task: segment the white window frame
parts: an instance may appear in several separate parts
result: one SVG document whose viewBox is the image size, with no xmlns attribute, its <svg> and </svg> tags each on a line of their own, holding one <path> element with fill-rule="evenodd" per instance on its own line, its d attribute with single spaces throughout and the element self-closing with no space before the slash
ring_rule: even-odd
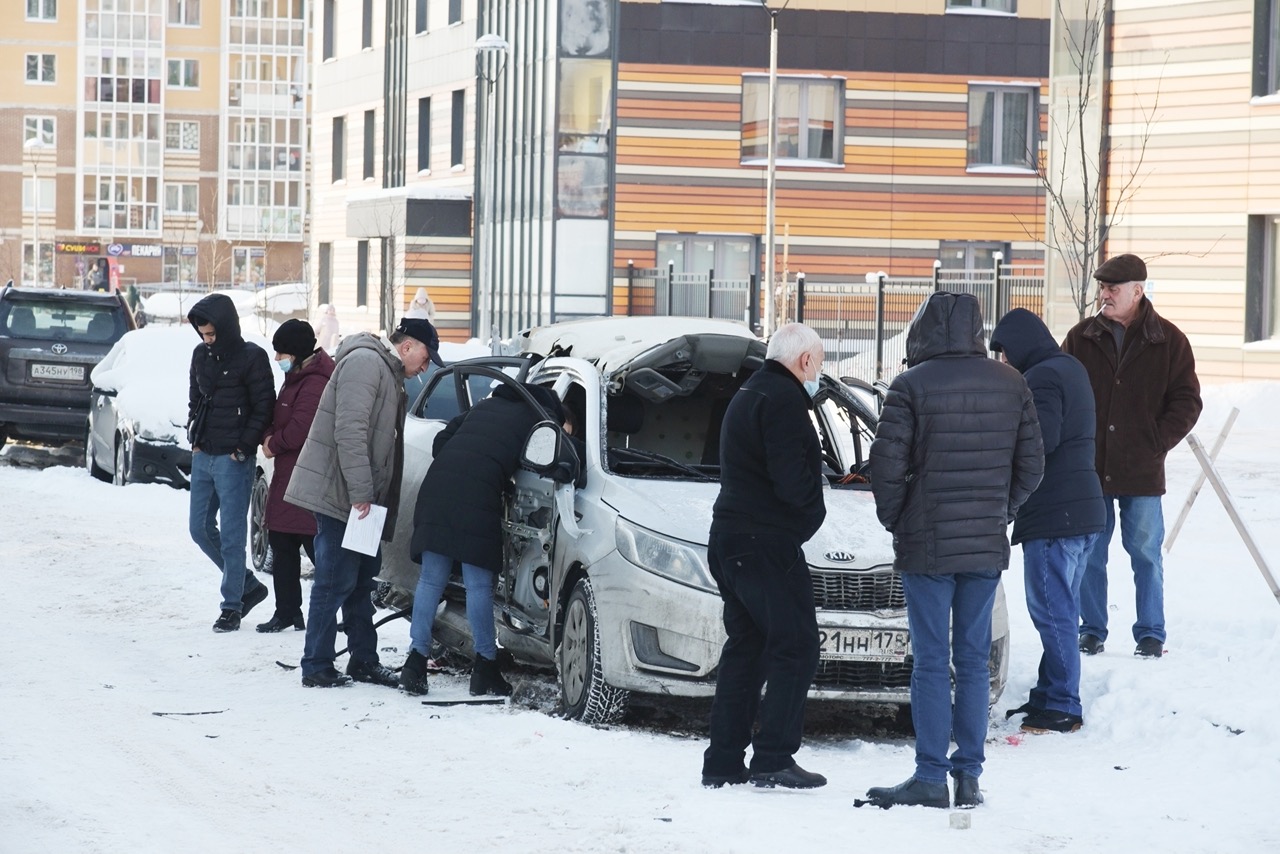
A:
<svg viewBox="0 0 1280 854">
<path fill-rule="evenodd" d="M 169 88 L 194 90 L 199 88 L 199 60 L 193 59 L 168 59 L 166 63 L 166 84 Z M 172 82 L 175 76 L 175 69 L 177 73 L 177 77 L 180 82 L 176 83 Z"/>
<path fill-rule="evenodd" d="M 37 58 L 37 70 L 35 78 L 31 76 L 29 70 L 26 73 L 26 82 L 30 84 L 51 85 L 56 84 L 56 54 L 50 53 L 27 53 L 25 57 L 25 65 L 29 67 L 32 57 Z M 48 72 L 46 77 L 46 59 L 48 63 Z"/>
<path fill-rule="evenodd" d="M 166 21 L 169 26 L 192 27 L 200 27 L 200 6 L 201 0 L 165 0 L 167 8 Z"/>
<path fill-rule="evenodd" d="M 200 129 L 198 121 L 178 120 L 165 120 L 165 151 L 199 152 L 200 147 Z M 182 144 L 189 127 L 195 127 L 195 147 L 189 147 Z M 178 146 L 170 146 L 170 126 L 177 126 Z"/>
<path fill-rule="evenodd" d="M 53 147 L 56 142 L 56 118 L 52 116 L 40 115 L 24 115 L 23 144 L 34 139 L 39 139 L 39 147 Z"/>
<path fill-rule="evenodd" d="M 966 141 L 966 154 L 967 170 L 971 172 L 995 171 L 1000 172 L 1035 173 L 1037 164 L 1039 148 L 1039 111 L 1040 91 L 1038 85 L 987 83 L 970 83 L 966 107 L 966 133 L 972 133 L 971 115 L 974 93 L 987 92 L 996 94 L 996 104 L 992 117 L 992 162 L 973 162 L 970 158 L 970 147 Z M 1003 151 L 1002 139 L 1004 128 L 1004 99 L 1009 96 L 1025 96 L 1028 102 L 1026 136 L 1028 147 L 1026 159 L 1012 163 L 1001 162 Z"/>
<path fill-rule="evenodd" d="M 39 213 L 56 213 L 56 179 L 52 177 L 38 178 L 39 190 Z M 24 213 L 31 213 L 34 209 L 35 198 L 32 178 L 24 177 L 22 184 L 22 209 Z"/>
<path fill-rule="evenodd" d="M 946 0 L 945 12 L 950 13 L 1001 16 L 1017 16 L 1017 0 Z"/>
<path fill-rule="evenodd" d="M 804 164 L 835 167 L 842 166 L 844 161 L 845 106 L 846 102 L 845 79 L 841 77 L 799 76 L 793 77 L 780 75 L 777 80 L 778 87 L 795 85 L 799 87 L 798 113 L 794 118 L 801 130 L 798 134 L 798 152 L 794 155 L 777 154 L 777 160 L 788 165 Z M 832 154 L 829 158 L 809 154 L 809 143 L 808 90 L 814 86 L 835 89 L 832 137 Z M 767 102 L 768 76 L 760 74 L 745 74 L 742 79 L 742 118 L 739 130 L 740 162 L 745 165 L 757 165 L 767 162 L 767 154 L 747 155 L 744 150 L 744 128 L 748 120 L 746 103 L 748 87 L 763 87 L 766 93 L 760 100 L 766 104 L 766 114 L 762 117 L 751 116 L 751 121 L 764 120 L 766 148 L 768 142 L 767 115 Z M 777 118 L 779 126 L 784 117 L 780 114 Z"/>
<path fill-rule="evenodd" d="M 165 214 L 186 215 L 195 215 L 199 209 L 199 186 L 197 182 L 165 182 L 163 197 L 163 210 Z"/>
<path fill-rule="evenodd" d="M 26 0 L 26 21 L 57 22 L 57 0 Z M 35 14 L 31 14 L 34 6 Z"/>
</svg>

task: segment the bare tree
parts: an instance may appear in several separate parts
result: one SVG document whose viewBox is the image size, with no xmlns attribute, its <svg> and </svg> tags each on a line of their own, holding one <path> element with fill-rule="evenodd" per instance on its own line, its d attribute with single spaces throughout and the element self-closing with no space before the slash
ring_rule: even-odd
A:
<svg viewBox="0 0 1280 854">
<path fill-rule="evenodd" d="M 1149 105 L 1140 105 L 1143 130 L 1122 169 L 1113 168 L 1121 148 L 1113 143 L 1109 134 L 1103 61 L 1107 3 L 1103 0 L 1055 0 L 1055 45 L 1050 55 L 1061 58 L 1050 71 L 1054 76 L 1049 131 L 1054 157 L 1038 161 L 1038 174 L 1048 207 L 1048 227 L 1042 242 L 1060 259 L 1067 273 L 1074 307 L 1082 320 L 1093 300 L 1093 274 L 1109 234 L 1141 187 L 1145 154 L 1159 97 L 1159 85 Z M 1073 16 L 1068 7 L 1079 12 Z"/>
</svg>

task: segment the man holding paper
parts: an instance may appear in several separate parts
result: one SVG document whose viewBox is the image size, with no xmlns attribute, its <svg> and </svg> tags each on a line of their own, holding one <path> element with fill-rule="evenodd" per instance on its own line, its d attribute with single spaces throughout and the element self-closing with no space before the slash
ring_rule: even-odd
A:
<svg viewBox="0 0 1280 854">
<path fill-rule="evenodd" d="M 371 597 L 381 565 L 381 551 L 376 542 L 360 545 L 360 529 L 385 512 L 379 540 L 389 541 L 394 531 L 403 463 L 403 428 L 407 404 L 403 380 L 424 370 L 429 359 L 440 366 L 438 333 L 427 319 L 403 318 L 387 340 L 366 332 L 345 337 L 335 355 L 335 365 L 284 499 L 316 514 L 315 570 L 302 662 L 302 685 L 309 687 L 336 687 L 358 681 L 396 687 L 397 676 L 379 663 Z M 350 656 L 345 676 L 334 668 L 338 608 L 342 609 Z"/>
</svg>

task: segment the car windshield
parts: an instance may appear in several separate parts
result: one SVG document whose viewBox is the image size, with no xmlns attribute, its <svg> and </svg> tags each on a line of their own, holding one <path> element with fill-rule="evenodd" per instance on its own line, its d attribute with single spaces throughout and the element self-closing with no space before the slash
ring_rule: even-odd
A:
<svg viewBox="0 0 1280 854">
<path fill-rule="evenodd" d="M 86 305 L 59 299 L 39 300 L 6 300 L 0 304 L 0 328 L 9 337 L 27 339 L 105 343 L 117 338 L 124 332 L 121 314 L 107 305 Z"/>
</svg>

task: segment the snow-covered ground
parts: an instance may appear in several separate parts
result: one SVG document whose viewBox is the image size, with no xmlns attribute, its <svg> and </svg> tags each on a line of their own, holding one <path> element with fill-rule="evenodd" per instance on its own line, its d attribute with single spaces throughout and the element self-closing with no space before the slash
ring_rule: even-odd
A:
<svg viewBox="0 0 1280 854">
<path fill-rule="evenodd" d="M 275 662 L 297 663 L 304 635 L 213 634 L 219 577 L 186 534 L 187 493 L 156 485 L 116 487 L 94 481 L 80 468 L 0 466 L 0 562 L 6 587 L 4 666 L 0 667 L 0 852 L 564 852 L 946 851 L 969 852 L 1266 852 L 1280 850 L 1280 609 L 1208 485 L 1166 562 L 1168 653 L 1157 662 L 1131 656 L 1132 586 L 1118 541 L 1114 545 L 1112 634 L 1105 654 L 1084 661 L 1085 728 L 1075 735 L 1024 736 L 1001 712 L 1022 702 L 1035 675 L 1039 646 L 1023 606 L 1019 553 L 1006 579 L 1014 639 L 1008 691 L 992 715 L 984 787 L 987 799 L 966 830 L 950 830 L 947 812 L 919 808 L 853 809 L 868 786 L 897 783 L 913 770 L 910 740 L 825 736 L 807 741 L 798 761 L 830 777 L 827 788 L 809 792 L 700 788 L 701 738 L 622 727 L 595 729 L 549 716 L 545 706 L 425 708 L 414 699 L 383 687 L 310 690 Z M 1219 465 L 1264 554 L 1280 571 L 1280 383 L 1209 388 L 1198 434 L 1210 445 L 1233 402 L 1242 411 Z M 1175 520 L 1197 469 L 1185 444 L 1170 454 L 1166 522 Z M 407 650 L 407 623 L 398 620 L 380 633 L 385 662 L 397 667 Z M 249 616 L 248 626 L 270 616 L 269 602 Z"/>
</svg>

